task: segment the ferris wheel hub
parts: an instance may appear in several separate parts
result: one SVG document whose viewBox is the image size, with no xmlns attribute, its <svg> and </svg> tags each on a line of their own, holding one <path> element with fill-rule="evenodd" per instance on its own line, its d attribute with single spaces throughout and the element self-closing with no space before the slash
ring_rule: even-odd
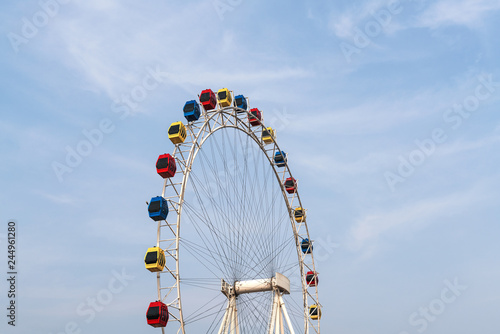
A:
<svg viewBox="0 0 500 334">
<path fill-rule="evenodd" d="M 276 290 L 284 294 L 290 294 L 290 281 L 285 275 L 278 273 L 274 277 L 266 279 L 261 279 L 242 281 L 236 281 L 233 286 L 228 283 L 223 279 L 221 281 L 221 291 L 225 296 L 229 298 L 243 294 L 272 291 Z"/>
</svg>

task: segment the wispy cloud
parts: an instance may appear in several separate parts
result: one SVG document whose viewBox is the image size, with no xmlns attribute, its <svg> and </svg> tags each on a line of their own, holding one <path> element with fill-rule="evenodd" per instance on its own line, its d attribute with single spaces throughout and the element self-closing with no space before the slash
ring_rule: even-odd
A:
<svg viewBox="0 0 500 334">
<path fill-rule="evenodd" d="M 284 68 L 271 69 L 267 70 L 251 71 L 246 70 L 233 72 L 232 73 L 208 72 L 201 69 L 197 72 L 187 69 L 181 73 L 172 74 L 171 77 L 175 82 L 192 84 L 198 86 L 210 83 L 216 77 L 218 81 L 223 81 L 232 84 L 241 84 L 251 82 L 264 84 L 270 81 L 278 81 L 292 79 L 297 79 L 310 77 L 314 74 L 304 69 L 284 67 Z"/>
<path fill-rule="evenodd" d="M 389 211 L 370 213 L 365 215 L 357 221 L 351 229 L 348 238 L 348 243 L 353 251 L 361 252 L 362 256 L 368 258 L 377 252 L 380 239 L 399 233 L 412 233 L 437 222 L 444 217 L 452 215 L 456 215 L 471 207 L 477 208 L 478 203 L 482 202 L 484 204 L 489 203 L 486 199 L 490 197 L 491 192 L 487 187 L 482 184 L 478 184 L 465 191 L 453 193 L 437 198 L 427 198 Z"/>
<path fill-rule="evenodd" d="M 491 146 L 500 143 L 500 135 L 496 134 L 490 136 L 486 136 L 476 140 L 459 140 L 449 144 L 445 146 L 436 153 L 439 155 L 451 155 L 477 150 Z"/>
<path fill-rule="evenodd" d="M 150 223 L 145 219 L 141 226 L 134 222 L 134 223 L 126 221 L 107 219 L 95 218 L 83 223 L 85 224 L 86 234 L 93 239 L 104 240 L 108 243 L 125 243 L 129 245 L 144 245 L 145 240 L 150 240 L 153 231 L 155 231 L 155 225 L 152 229 Z M 144 210 L 148 209 L 144 202 Z M 133 234 L 133 238 L 129 237 Z M 139 225 L 141 228 L 137 229 Z"/>
<path fill-rule="evenodd" d="M 209 83 L 219 82 L 258 85 L 267 82 L 302 78 L 310 75 L 309 71 L 299 66 L 286 65 L 278 55 L 271 57 L 261 50 L 251 50 L 244 39 L 238 38 L 234 30 L 227 29 L 222 21 L 212 19 L 218 17 L 211 1 L 199 1 L 195 3 L 184 3 L 181 7 L 172 3 L 156 5 L 157 9 L 153 16 L 146 17 L 140 13 L 152 9 L 146 3 L 121 6 L 110 0 L 105 6 L 94 2 L 74 4 L 79 7 L 69 15 L 61 18 L 52 27 L 48 43 L 53 46 L 50 56 L 59 58 L 69 68 L 79 74 L 86 81 L 82 84 L 87 90 L 103 92 L 112 99 L 116 99 L 142 80 L 147 67 L 157 67 L 163 72 L 168 74 L 167 83 L 189 91 L 192 86 L 205 86 Z M 109 32 L 110 25 L 116 28 Z M 214 39 L 214 30 L 219 37 Z M 192 20 L 184 20 L 188 16 Z"/>
<path fill-rule="evenodd" d="M 350 38 L 354 33 L 354 28 L 358 26 L 370 17 L 370 15 L 383 6 L 387 5 L 387 1 L 377 0 L 370 0 L 356 6 L 353 5 L 341 13 L 336 11 L 331 14 L 328 26 L 333 31 L 335 35 L 341 38 Z"/>
<path fill-rule="evenodd" d="M 8 121 L 0 121 L 0 127 L 1 135 L 7 143 L 11 142 L 13 144 L 10 147 L 12 152 L 8 160 L 9 162 L 16 161 L 24 161 L 29 151 L 30 156 L 35 156 L 39 159 L 43 159 L 49 157 L 54 149 L 59 143 L 57 133 L 52 132 L 48 125 L 35 125 L 23 124 L 20 126 Z M 16 147 L 16 150 L 11 149 Z"/>
<path fill-rule="evenodd" d="M 432 2 L 428 2 L 425 0 L 417 1 L 401 1 L 400 6 L 402 15 L 406 15 L 411 12 L 412 19 L 402 20 L 397 20 L 392 16 L 389 26 L 383 27 L 386 33 L 394 33 L 405 30 L 415 28 L 426 28 L 435 29 L 446 26 L 465 26 L 472 29 L 477 28 L 483 25 L 485 17 L 493 12 L 500 9 L 500 2 L 489 0 L 443 0 Z M 329 24 L 330 30 L 338 37 L 344 39 L 349 39 L 353 38 L 356 28 L 363 30 L 364 24 L 370 20 L 374 20 L 373 14 L 390 4 L 390 1 L 384 1 L 374 0 L 372 1 L 367 1 L 356 7 L 352 6 L 345 10 L 340 12 L 335 11 L 330 15 Z"/>
<path fill-rule="evenodd" d="M 463 25 L 470 28 L 474 28 L 481 25 L 484 17 L 494 11 L 500 9 L 500 2 L 496 1 L 486 0 L 442 0 L 429 6 L 420 16 L 419 20 L 417 22 L 417 26 L 423 27 L 436 28 L 449 25 Z"/>
<path fill-rule="evenodd" d="M 74 205 L 77 201 L 73 196 L 66 194 L 51 194 L 46 192 L 40 191 L 34 191 L 34 193 L 50 201 L 55 204 Z"/>
</svg>

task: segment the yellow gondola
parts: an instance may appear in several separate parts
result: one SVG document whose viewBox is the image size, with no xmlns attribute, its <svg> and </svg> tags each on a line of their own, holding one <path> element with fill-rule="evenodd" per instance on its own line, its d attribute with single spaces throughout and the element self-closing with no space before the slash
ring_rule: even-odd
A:
<svg viewBox="0 0 500 334">
<path fill-rule="evenodd" d="M 264 129 L 262 132 L 262 139 L 264 143 L 269 144 L 273 143 L 275 138 L 275 133 L 274 129 L 273 129 L 269 127 L 269 128 Z"/>
<path fill-rule="evenodd" d="M 313 320 L 317 320 L 321 319 L 321 308 L 316 305 L 311 305 L 309 309 L 309 314 L 311 319 Z"/>
<path fill-rule="evenodd" d="M 164 269 L 166 262 L 164 251 L 161 248 L 157 247 L 151 247 L 153 248 L 149 248 L 144 258 L 146 269 L 152 272 L 160 272 Z"/>
<path fill-rule="evenodd" d="M 294 210 L 294 217 L 296 222 L 300 223 L 305 221 L 305 210 L 303 208 L 299 207 Z"/>
<path fill-rule="evenodd" d="M 186 128 L 182 122 L 176 122 L 171 124 L 168 131 L 168 135 L 173 144 L 179 144 L 184 142 L 187 136 L 187 133 Z"/>
<path fill-rule="evenodd" d="M 217 96 L 219 104 L 222 107 L 228 107 L 232 105 L 232 96 L 230 92 L 227 88 L 223 88 L 218 91 Z"/>
</svg>

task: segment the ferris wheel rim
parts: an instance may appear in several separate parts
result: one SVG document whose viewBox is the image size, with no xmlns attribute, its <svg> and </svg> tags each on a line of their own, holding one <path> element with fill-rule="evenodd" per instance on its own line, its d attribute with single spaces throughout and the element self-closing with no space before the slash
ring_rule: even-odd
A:
<svg viewBox="0 0 500 334">
<path fill-rule="evenodd" d="M 219 131 L 226 129 L 235 129 L 245 134 L 255 142 L 260 150 L 266 157 L 282 192 L 284 202 L 287 208 L 297 252 L 297 264 L 300 268 L 302 288 L 302 294 L 304 302 L 304 329 L 308 333 L 310 320 L 308 316 L 308 295 L 312 297 L 319 306 L 317 285 L 314 289 L 315 292 L 313 297 L 308 291 L 308 287 L 304 280 L 305 268 L 304 258 L 300 249 L 299 236 L 294 220 L 292 204 L 289 199 L 279 173 L 294 178 L 287 160 L 282 172 L 277 170 L 277 166 L 273 163 L 273 159 L 269 154 L 261 140 L 251 126 L 238 117 L 238 113 L 243 113 L 246 115 L 251 115 L 249 111 L 232 106 L 203 113 L 204 120 L 203 123 L 198 125 L 193 122 L 188 123 L 186 127 L 189 131 L 192 139 L 191 146 L 186 159 L 182 153 L 184 168 L 180 193 L 178 193 L 179 200 L 177 209 L 175 245 L 177 251 L 175 259 L 176 265 L 176 285 L 179 315 L 179 320 L 180 326 L 178 333 L 185 334 L 185 323 L 182 305 L 180 248 L 181 250 L 181 230 L 186 191 L 191 176 L 193 164 L 196 158 L 206 141 L 214 134 Z M 210 129 L 210 123 L 215 118 L 224 116 L 235 119 L 234 125 L 228 125 L 228 123 Z M 301 233 L 306 236 L 311 241 L 307 221 L 303 221 L 302 227 L 305 231 Z M 298 203 L 298 207 L 303 208 L 302 202 L 297 188 L 293 197 Z M 273 143 L 274 147 L 272 152 L 283 152 L 274 138 Z M 158 283 L 158 297 L 163 298 L 161 292 L 160 273 L 157 277 Z M 179 162 L 181 161 L 176 152 L 180 146 L 178 143 L 175 147 L 174 158 Z M 314 255 L 310 254 L 311 262 L 310 266 L 315 271 Z M 163 198 L 168 185 L 168 180 L 165 180 L 162 195 Z M 267 129 L 262 120 L 258 129 Z M 319 333 L 319 320 L 318 318 L 316 332 Z M 159 231 L 158 233 L 158 244 L 160 240 Z M 206 130 L 207 126 L 209 129 L 208 133 Z"/>
</svg>

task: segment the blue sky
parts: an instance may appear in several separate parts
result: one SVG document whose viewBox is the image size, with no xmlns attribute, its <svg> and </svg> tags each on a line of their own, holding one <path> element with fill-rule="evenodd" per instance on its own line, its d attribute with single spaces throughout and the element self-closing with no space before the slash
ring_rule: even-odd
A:
<svg viewBox="0 0 500 334">
<path fill-rule="evenodd" d="M 43 14 L 45 1 L 4 2 L 0 6 L 2 38 L 0 148 L 3 158 L 0 167 L 0 221 L 17 220 L 19 227 L 19 316 L 16 330 L 7 327 L 5 318 L 0 325 L 2 333 L 63 333 L 78 328 L 84 333 L 120 332 L 124 333 L 153 332 L 145 324 L 144 309 L 154 296 L 155 282 L 143 267 L 142 256 L 155 238 L 155 228 L 146 216 L 145 203 L 162 188 L 153 164 L 159 153 L 171 152 L 174 146 L 166 140 L 167 125 L 182 118 L 182 105 L 206 88 L 228 87 L 247 96 L 265 112 L 266 120 L 277 129 L 280 146 L 288 150 L 291 169 L 300 181 L 302 201 L 307 204 L 309 228 L 316 241 L 323 333 L 365 334 L 472 333 L 497 334 L 500 329 L 497 319 L 500 295 L 498 200 L 500 179 L 498 151 L 500 140 L 499 2 L 491 0 L 323 1 L 173 1 L 59 0 Z M 124 270 L 127 274 L 121 291 L 91 319 L 76 310 L 103 290 Z M 83 159 L 58 176 L 53 164 L 65 164 L 68 150 L 76 150 L 86 138 L 83 133 L 100 127 L 107 130 Z M 153 71 L 157 79 L 140 102 L 127 105 L 126 96 L 135 93 Z M 5 252 L 6 227 L 0 231 L 1 248 Z M 448 286 L 458 282 L 460 287 L 454 295 Z M 7 302 L 2 292 L 2 310 Z"/>
</svg>

